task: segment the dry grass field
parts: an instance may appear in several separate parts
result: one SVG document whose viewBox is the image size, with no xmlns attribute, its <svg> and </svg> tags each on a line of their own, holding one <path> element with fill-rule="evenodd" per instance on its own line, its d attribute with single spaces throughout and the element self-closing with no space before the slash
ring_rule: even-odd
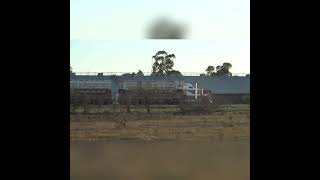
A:
<svg viewBox="0 0 320 180">
<path fill-rule="evenodd" d="M 100 179 L 121 180 L 208 180 L 216 179 L 223 180 L 249 180 L 250 155 L 250 106 L 224 106 L 209 114 L 203 115 L 175 115 L 171 113 L 155 113 L 149 114 L 140 112 L 109 114 L 100 113 L 84 114 L 72 114 L 70 118 L 70 138 L 71 142 L 70 149 L 71 172 L 70 176 L 72 180 L 80 180 L 85 179 L 96 180 Z"/>
<path fill-rule="evenodd" d="M 87 141 L 106 140 L 110 141 L 117 140 L 132 140 L 155 141 L 175 141 L 179 140 L 188 141 L 211 141 L 215 142 L 226 141 L 245 141 L 249 140 L 250 135 L 249 120 L 251 116 L 247 113 L 227 112 L 225 113 L 216 113 L 208 115 L 187 116 L 167 115 L 144 115 L 146 114 L 119 115 L 116 117 L 110 117 L 102 115 L 75 115 L 71 116 L 71 132 L 70 137 L 72 141 L 89 140 Z"/>
</svg>

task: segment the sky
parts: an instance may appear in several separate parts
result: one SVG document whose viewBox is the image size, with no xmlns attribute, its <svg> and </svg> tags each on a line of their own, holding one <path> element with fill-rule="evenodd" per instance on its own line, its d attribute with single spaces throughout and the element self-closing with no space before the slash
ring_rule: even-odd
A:
<svg viewBox="0 0 320 180">
<path fill-rule="evenodd" d="M 71 9 L 70 14 L 70 64 L 74 71 L 83 72 L 137 72 L 139 69 L 145 72 L 151 72 L 151 57 L 158 51 L 163 50 L 176 55 L 174 69 L 184 72 L 204 72 L 207 66 L 211 65 L 215 66 L 220 65 L 224 62 L 230 62 L 233 66 L 230 72 L 239 73 L 250 73 L 250 0 L 133 0 L 70 0 Z M 184 25 L 187 35 L 187 39 L 179 40 L 156 40 L 146 39 L 146 33 L 152 22 L 159 17 L 167 17 L 180 24 Z"/>
</svg>

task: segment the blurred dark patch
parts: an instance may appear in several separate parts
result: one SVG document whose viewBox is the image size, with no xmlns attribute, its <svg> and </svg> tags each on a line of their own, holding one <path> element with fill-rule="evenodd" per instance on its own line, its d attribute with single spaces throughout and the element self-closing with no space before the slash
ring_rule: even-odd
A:
<svg viewBox="0 0 320 180">
<path fill-rule="evenodd" d="M 187 28 L 184 24 L 176 22 L 171 19 L 167 17 L 162 17 L 153 21 L 147 30 L 147 38 L 150 39 L 183 39 L 187 38 Z"/>
<path fill-rule="evenodd" d="M 162 180 L 164 179 L 169 180 L 193 180 L 200 179 L 207 180 L 211 179 L 226 180 L 246 180 L 250 179 L 250 159 L 249 142 L 243 143 L 195 143 L 161 142 L 157 143 L 129 142 L 120 141 L 122 142 L 87 142 L 71 143 L 70 150 L 70 176 L 72 180 L 91 180 L 95 179 L 103 180 L 107 179 L 118 180 L 151 180 L 149 179 Z"/>
</svg>

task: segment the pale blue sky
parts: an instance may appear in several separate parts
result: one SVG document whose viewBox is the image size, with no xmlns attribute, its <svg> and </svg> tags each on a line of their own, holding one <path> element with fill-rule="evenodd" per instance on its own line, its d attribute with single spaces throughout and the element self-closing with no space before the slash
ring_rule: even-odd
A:
<svg viewBox="0 0 320 180">
<path fill-rule="evenodd" d="M 71 49 L 70 63 L 75 71 L 110 72 L 129 72 L 139 70 L 149 72 L 151 68 L 151 58 L 158 50 L 164 50 L 170 53 L 174 53 L 177 57 L 174 68 L 184 72 L 203 72 L 208 65 L 219 65 L 226 61 L 233 64 L 232 72 L 243 73 L 250 73 L 250 0 L 133 0 L 71 0 L 70 29 L 70 37 Z M 188 35 L 188 40 L 144 40 L 148 25 L 156 18 L 161 16 L 167 16 L 180 23 L 184 23 L 187 27 Z"/>
</svg>

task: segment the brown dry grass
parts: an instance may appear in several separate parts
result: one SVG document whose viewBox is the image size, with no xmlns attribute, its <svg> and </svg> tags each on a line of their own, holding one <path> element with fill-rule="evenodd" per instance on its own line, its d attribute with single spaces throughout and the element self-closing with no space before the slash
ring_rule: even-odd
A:
<svg viewBox="0 0 320 180">
<path fill-rule="evenodd" d="M 91 141 L 100 140 L 138 140 L 149 141 L 166 140 L 170 141 L 174 140 L 193 141 L 211 141 L 215 142 L 226 141 L 245 141 L 249 140 L 250 134 L 250 117 L 249 112 L 242 113 L 232 112 L 227 112 L 225 113 L 215 113 L 208 115 L 187 116 L 167 115 L 160 115 L 120 115 L 116 117 L 100 115 L 71 115 L 70 129 L 71 133 L 70 135 L 71 141 L 87 140 Z"/>
</svg>

